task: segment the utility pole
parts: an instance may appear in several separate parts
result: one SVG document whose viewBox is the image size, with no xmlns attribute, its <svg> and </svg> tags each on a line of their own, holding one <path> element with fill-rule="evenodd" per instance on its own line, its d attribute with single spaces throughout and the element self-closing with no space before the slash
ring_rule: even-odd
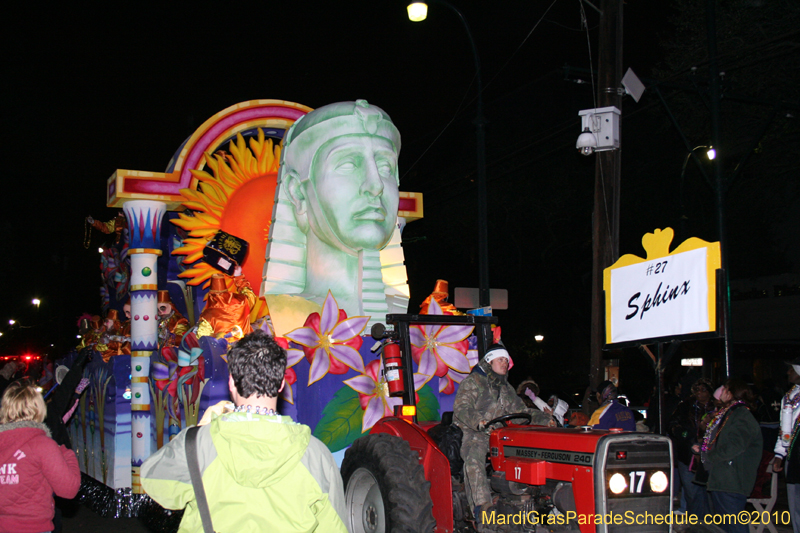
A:
<svg viewBox="0 0 800 533">
<path fill-rule="evenodd" d="M 619 255 L 619 210 L 621 163 L 621 148 L 596 153 L 596 167 L 592 235 L 593 249 L 590 366 L 590 383 L 594 388 L 603 380 L 602 349 L 605 339 L 605 303 L 603 289 L 603 270 L 615 262 Z M 623 0 L 602 0 L 599 26 L 597 107 L 614 106 L 621 110 L 622 48 L 623 24 Z"/>
</svg>

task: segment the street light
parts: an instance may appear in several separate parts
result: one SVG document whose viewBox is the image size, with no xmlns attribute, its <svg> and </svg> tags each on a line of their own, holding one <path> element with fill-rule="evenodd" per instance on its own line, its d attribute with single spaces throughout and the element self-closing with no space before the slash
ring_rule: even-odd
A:
<svg viewBox="0 0 800 533">
<path fill-rule="evenodd" d="M 13 326 L 16 322 L 14 319 L 9 319 L 8 323 Z"/>
<path fill-rule="evenodd" d="M 486 307 L 490 305 L 489 273 L 488 268 L 488 211 L 485 154 L 485 120 L 483 115 L 482 82 L 480 60 L 469 26 L 464 16 L 455 6 L 444 0 L 433 0 L 437 3 L 447 7 L 457 14 L 463 25 L 467 34 L 472 51 L 475 64 L 477 92 L 477 106 L 475 123 L 476 129 L 477 151 L 477 183 L 478 205 L 478 252 L 479 274 L 479 307 Z M 412 2 L 407 7 L 409 18 L 412 22 L 418 22 L 424 20 L 427 15 L 427 4 L 423 2 Z"/>
<path fill-rule="evenodd" d="M 541 343 L 543 341 L 544 337 L 543 335 L 539 334 L 538 334 L 534 336 L 534 338 L 537 343 Z"/>
<path fill-rule="evenodd" d="M 32 304 L 36 306 L 37 308 L 38 309 L 41 303 L 41 300 L 37 298 L 35 298 L 32 300 Z"/>
<path fill-rule="evenodd" d="M 693 156 L 696 151 L 702 149 L 706 149 L 706 155 L 709 160 L 714 160 L 716 157 L 716 151 L 713 146 L 699 145 L 692 149 L 686 156 L 683 163 L 680 178 L 680 196 L 681 208 L 683 208 L 683 194 L 684 178 L 688 162 Z M 710 181 L 701 166 L 701 170 L 709 184 L 711 185 Z"/>
<path fill-rule="evenodd" d="M 408 5 L 407 8 L 409 19 L 413 22 L 417 22 L 425 20 L 427 16 L 427 5 L 423 2 L 415 2 Z"/>
</svg>

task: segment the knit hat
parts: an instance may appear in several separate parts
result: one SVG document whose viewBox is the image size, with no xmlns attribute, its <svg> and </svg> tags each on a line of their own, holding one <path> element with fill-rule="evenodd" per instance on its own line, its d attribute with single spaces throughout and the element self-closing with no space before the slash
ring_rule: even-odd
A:
<svg viewBox="0 0 800 533">
<path fill-rule="evenodd" d="M 724 384 L 723 386 L 718 387 L 714 393 L 713 396 L 716 400 L 721 401 L 721 397 L 722 393 L 725 388 Z"/>
<path fill-rule="evenodd" d="M 713 386 L 710 380 L 706 378 L 700 378 L 694 382 L 691 388 L 692 394 L 696 396 L 697 392 L 701 389 L 705 389 L 710 395 L 713 394 L 714 390 Z"/>
<path fill-rule="evenodd" d="M 484 356 L 484 360 L 488 363 L 500 357 L 505 357 L 510 363 L 511 359 L 508 352 L 503 345 L 499 344 L 493 344 L 487 351 Z"/>
</svg>

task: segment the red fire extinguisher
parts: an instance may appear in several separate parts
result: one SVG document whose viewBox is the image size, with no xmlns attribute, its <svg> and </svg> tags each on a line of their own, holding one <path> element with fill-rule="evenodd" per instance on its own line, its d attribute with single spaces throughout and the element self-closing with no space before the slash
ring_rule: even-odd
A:
<svg viewBox="0 0 800 533">
<path fill-rule="evenodd" d="M 383 350 L 384 368 L 384 374 L 389 390 L 389 395 L 393 397 L 402 396 L 405 391 L 405 386 L 403 378 L 403 368 L 399 345 L 392 342 L 387 342 L 384 346 Z"/>
</svg>

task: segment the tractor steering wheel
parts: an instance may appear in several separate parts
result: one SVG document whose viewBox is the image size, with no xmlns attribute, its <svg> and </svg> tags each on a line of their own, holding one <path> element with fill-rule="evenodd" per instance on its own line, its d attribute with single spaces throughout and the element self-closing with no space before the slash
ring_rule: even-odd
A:
<svg viewBox="0 0 800 533">
<path fill-rule="evenodd" d="M 493 419 L 486 423 L 484 427 L 488 427 L 496 423 L 502 423 L 503 427 L 507 427 L 507 422 L 514 419 L 526 419 L 526 424 L 530 424 L 532 419 L 531 415 L 528 413 L 512 413 L 510 414 L 504 415 Z"/>
</svg>

